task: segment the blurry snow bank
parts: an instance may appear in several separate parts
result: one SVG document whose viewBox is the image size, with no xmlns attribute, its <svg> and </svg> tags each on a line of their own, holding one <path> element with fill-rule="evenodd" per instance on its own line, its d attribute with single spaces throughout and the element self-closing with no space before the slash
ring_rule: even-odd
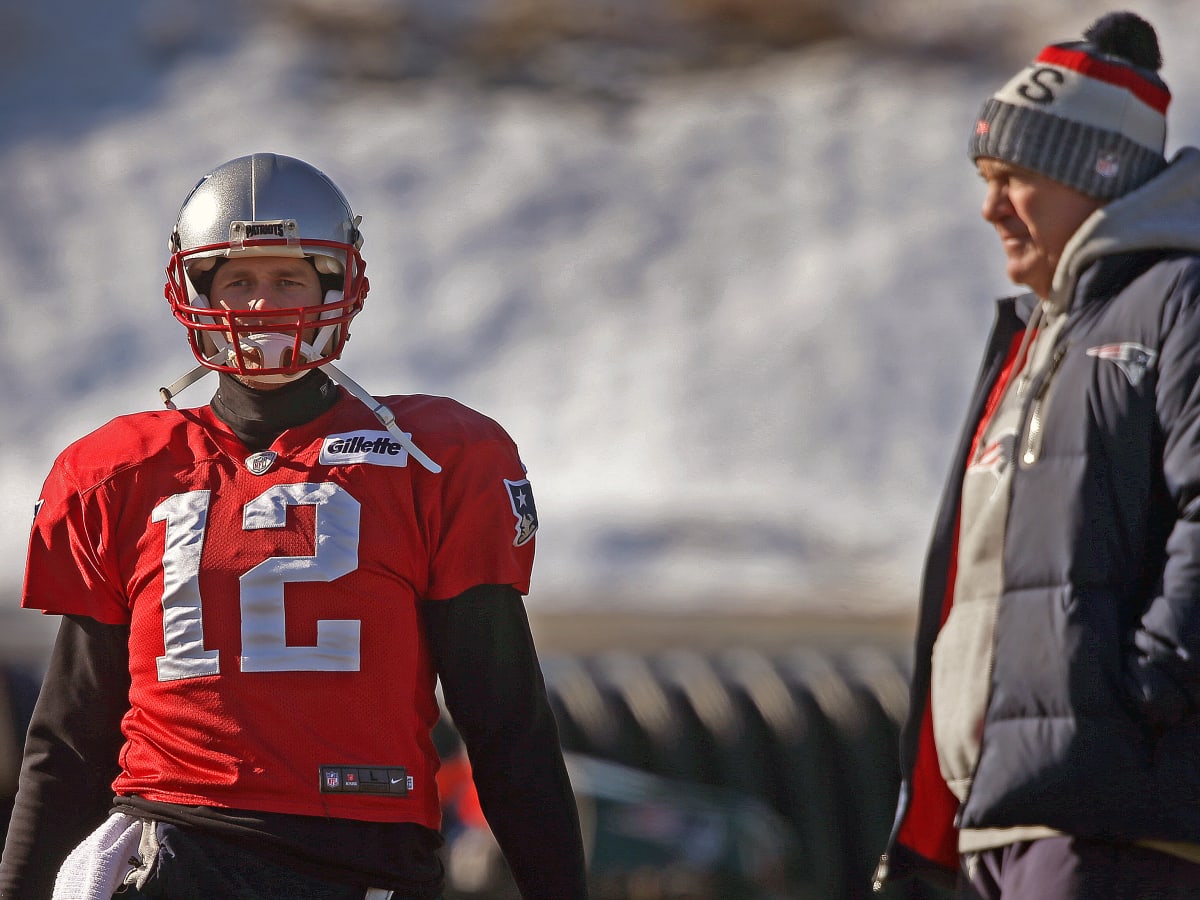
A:
<svg viewBox="0 0 1200 900">
<path fill-rule="evenodd" d="M 179 203 L 201 173 L 234 156 L 263 149 L 301 157 L 328 171 L 362 214 L 372 291 L 343 362 L 372 391 L 448 393 L 502 421 L 523 449 L 542 518 L 533 604 L 661 610 L 826 609 L 862 615 L 910 607 L 941 478 L 995 296 L 1009 290 L 992 236 L 977 218 L 978 183 L 963 153 L 978 103 L 1014 70 L 976 47 L 1047 22 L 1025 51 L 1074 35 L 1094 18 L 1096 4 L 966 4 L 956 14 L 931 1 L 842 5 L 879 34 L 810 43 L 801 51 L 764 53 L 755 64 L 643 75 L 605 91 L 553 91 L 529 80 L 500 86 L 456 71 L 398 81 L 331 76 L 329 56 L 279 15 L 262 19 L 238 38 L 184 2 L 91 5 L 78 0 L 49 0 L 8 16 L 1 76 L 11 82 L 31 57 L 40 61 L 36 83 L 0 95 L 0 266 L 9 295 L 2 316 L 5 452 L 0 459 L 0 559 L 15 594 L 32 504 L 54 454 L 69 441 L 122 412 L 155 407 L 157 390 L 191 364 L 182 336 L 161 299 L 166 240 Z M 1198 73 L 1185 3 L 1135 3 L 1160 29 L 1174 101 L 1171 147 L 1197 141 Z M 203 404 L 213 386 L 203 381 L 182 399 Z M 889 52 L 885 37 L 910 35 Z"/>
</svg>

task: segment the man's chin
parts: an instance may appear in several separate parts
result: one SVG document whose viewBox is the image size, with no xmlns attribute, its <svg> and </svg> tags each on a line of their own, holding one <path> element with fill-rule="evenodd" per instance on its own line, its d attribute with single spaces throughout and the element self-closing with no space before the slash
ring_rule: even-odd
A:
<svg viewBox="0 0 1200 900">
<path fill-rule="evenodd" d="M 1039 272 L 1039 267 L 1031 265 L 1026 260 L 1017 260 L 1010 257 L 1006 270 L 1006 273 L 1013 284 L 1029 288 L 1040 297 L 1045 297 L 1044 289 L 1048 288 L 1047 279 Z"/>
<path fill-rule="evenodd" d="M 299 377 L 300 373 L 293 375 L 268 375 L 258 376 L 238 373 L 233 376 L 249 388 L 259 391 L 270 391 L 277 390 Z"/>
</svg>

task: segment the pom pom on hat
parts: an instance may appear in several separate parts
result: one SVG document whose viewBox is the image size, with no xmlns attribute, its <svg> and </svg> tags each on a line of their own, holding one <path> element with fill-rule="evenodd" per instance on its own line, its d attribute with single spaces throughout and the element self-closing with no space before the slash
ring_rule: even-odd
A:
<svg viewBox="0 0 1200 900">
<path fill-rule="evenodd" d="M 1165 168 L 1166 113 L 1171 93 L 1156 72 L 1163 64 L 1154 28 L 1134 13 L 1116 12 L 1100 17 L 1084 34 L 1084 40 L 1049 45 L 1024 69 L 985 102 L 969 144 L 970 158 L 991 157 L 1028 169 L 1102 200 L 1110 200 L 1136 189 Z"/>
<path fill-rule="evenodd" d="M 1142 68 L 1157 72 L 1162 66 L 1163 62 L 1154 29 L 1144 20 L 1135 14 L 1127 12 L 1108 13 L 1099 19 L 1084 32 L 1084 38 L 1103 54 L 1120 57 Z"/>
</svg>

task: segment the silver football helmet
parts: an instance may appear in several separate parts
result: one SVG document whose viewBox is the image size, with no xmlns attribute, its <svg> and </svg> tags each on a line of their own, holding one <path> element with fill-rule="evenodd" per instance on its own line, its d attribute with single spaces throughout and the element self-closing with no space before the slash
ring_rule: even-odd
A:
<svg viewBox="0 0 1200 900">
<path fill-rule="evenodd" d="M 241 157 L 225 163 L 201 179 L 182 204 L 171 236 L 165 295 L 177 320 L 187 328 L 191 348 L 199 363 L 209 369 L 233 373 L 252 384 L 282 383 L 339 357 L 348 338 L 350 322 L 362 308 L 369 287 L 359 249 L 363 243 L 359 222 L 341 191 L 321 171 L 298 159 L 266 153 Z M 312 262 L 323 284 L 324 300 L 320 306 L 254 312 L 214 307 L 206 294 L 216 268 L 226 259 L 249 255 L 305 257 Z"/>
</svg>

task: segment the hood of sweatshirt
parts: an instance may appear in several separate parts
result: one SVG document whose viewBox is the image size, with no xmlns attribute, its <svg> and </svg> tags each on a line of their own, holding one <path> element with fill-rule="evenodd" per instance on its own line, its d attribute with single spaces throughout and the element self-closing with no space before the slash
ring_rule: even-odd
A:
<svg viewBox="0 0 1200 900">
<path fill-rule="evenodd" d="M 1141 187 L 1097 210 L 1085 220 L 1066 245 L 1055 273 L 1050 296 L 1044 302 L 1049 313 L 1065 313 L 1079 276 L 1086 267 L 1101 257 L 1150 249 L 1200 251 L 1200 148 L 1188 147 L 1179 151 L 1163 171 Z"/>
</svg>

